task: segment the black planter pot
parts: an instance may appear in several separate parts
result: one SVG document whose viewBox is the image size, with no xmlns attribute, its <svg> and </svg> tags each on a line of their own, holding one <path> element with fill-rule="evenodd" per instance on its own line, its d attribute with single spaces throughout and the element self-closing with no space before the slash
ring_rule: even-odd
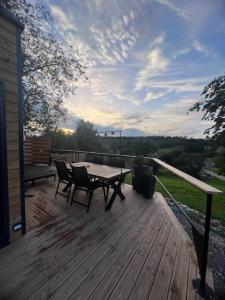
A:
<svg viewBox="0 0 225 300">
<path fill-rule="evenodd" d="M 143 191 L 143 177 L 146 176 L 145 173 L 145 171 L 149 168 L 145 166 L 136 166 L 134 169 L 134 176 L 132 177 L 132 181 L 133 189 L 136 190 L 137 193 L 141 193 L 142 195 Z"/>
<path fill-rule="evenodd" d="M 155 176 L 150 175 L 146 175 L 144 174 L 142 178 L 142 193 L 144 197 L 148 199 L 152 199 L 153 197 L 154 192 L 155 188 L 156 180 Z"/>
<path fill-rule="evenodd" d="M 132 176 L 132 185 L 134 190 L 136 190 L 136 180 L 135 176 Z"/>
<path fill-rule="evenodd" d="M 142 167 L 135 167 L 134 172 L 134 186 L 137 193 L 141 193 L 141 177 L 143 173 Z"/>
</svg>

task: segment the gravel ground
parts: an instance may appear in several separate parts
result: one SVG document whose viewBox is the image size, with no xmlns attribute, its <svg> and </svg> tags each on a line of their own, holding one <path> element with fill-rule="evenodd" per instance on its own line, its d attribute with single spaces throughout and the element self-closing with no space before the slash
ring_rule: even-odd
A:
<svg viewBox="0 0 225 300">
<path fill-rule="evenodd" d="M 213 274 L 215 291 L 215 300 L 225 300 L 225 228 L 220 222 L 216 220 L 211 220 L 211 225 L 209 250 L 208 264 Z M 183 209 L 191 218 L 194 221 L 204 230 L 204 216 L 200 213 L 194 210 L 189 208 L 185 205 L 179 203 Z M 187 221 L 179 210 L 175 205 L 169 205 L 181 223 L 192 240 L 193 240 L 191 227 L 188 221 Z"/>
</svg>

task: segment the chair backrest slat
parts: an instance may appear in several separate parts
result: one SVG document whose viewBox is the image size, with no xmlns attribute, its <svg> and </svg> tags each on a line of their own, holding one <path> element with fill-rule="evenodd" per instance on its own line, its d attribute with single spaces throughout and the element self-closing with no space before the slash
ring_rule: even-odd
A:
<svg viewBox="0 0 225 300">
<path fill-rule="evenodd" d="M 60 161 L 54 160 L 54 162 L 56 166 L 57 172 L 60 180 L 64 180 L 69 181 L 70 179 L 69 175 L 69 171 L 67 167 L 65 162 L 64 161 Z"/>
<path fill-rule="evenodd" d="M 85 166 L 79 167 L 71 166 L 72 168 L 72 175 L 75 182 L 75 185 L 78 187 L 85 187 L 87 188 L 90 182 L 89 179 L 87 170 Z"/>
</svg>

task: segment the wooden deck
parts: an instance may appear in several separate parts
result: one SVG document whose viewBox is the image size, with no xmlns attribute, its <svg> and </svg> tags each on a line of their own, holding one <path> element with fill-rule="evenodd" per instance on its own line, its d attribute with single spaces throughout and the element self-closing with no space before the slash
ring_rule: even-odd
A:
<svg viewBox="0 0 225 300">
<path fill-rule="evenodd" d="M 123 189 L 126 199 L 122 202 L 117 198 L 111 210 L 105 212 L 102 191 L 96 191 L 89 213 L 86 213 L 86 209 L 76 204 L 69 206 L 61 196 L 54 197 L 55 185 L 51 179 L 27 191 L 34 194 L 34 198 L 27 198 L 27 220 L 30 231 L 18 241 L 4 249 L 0 250 L 0 299 L 77 299 L 136 299 L 164 299 L 200 299 L 193 287 L 193 282 L 198 276 L 198 270 L 195 253 L 190 240 L 160 194 L 156 193 L 153 199 L 149 201 L 134 192 L 131 186 L 124 185 Z M 85 198 L 85 194 L 81 192 L 76 196 Z M 208 283 L 212 286 L 212 280 Z"/>
</svg>

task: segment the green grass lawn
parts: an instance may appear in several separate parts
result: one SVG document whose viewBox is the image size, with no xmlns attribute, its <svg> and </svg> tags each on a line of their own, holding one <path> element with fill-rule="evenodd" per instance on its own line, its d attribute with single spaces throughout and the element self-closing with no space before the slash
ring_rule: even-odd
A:
<svg viewBox="0 0 225 300">
<path fill-rule="evenodd" d="M 156 175 L 159 179 L 171 194 L 177 201 L 185 204 L 190 207 L 203 213 L 205 213 L 206 198 L 207 196 L 183 180 L 164 170 L 160 170 L 160 172 Z M 225 226 L 225 195 L 213 196 L 212 217 L 221 221 Z M 218 179 L 212 179 L 205 181 L 209 184 L 225 192 L 225 182 Z M 163 194 L 161 195 L 168 196 L 157 182 L 156 188 L 156 192 L 157 191 Z M 131 184 L 131 175 L 126 177 L 126 183 Z"/>
</svg>

